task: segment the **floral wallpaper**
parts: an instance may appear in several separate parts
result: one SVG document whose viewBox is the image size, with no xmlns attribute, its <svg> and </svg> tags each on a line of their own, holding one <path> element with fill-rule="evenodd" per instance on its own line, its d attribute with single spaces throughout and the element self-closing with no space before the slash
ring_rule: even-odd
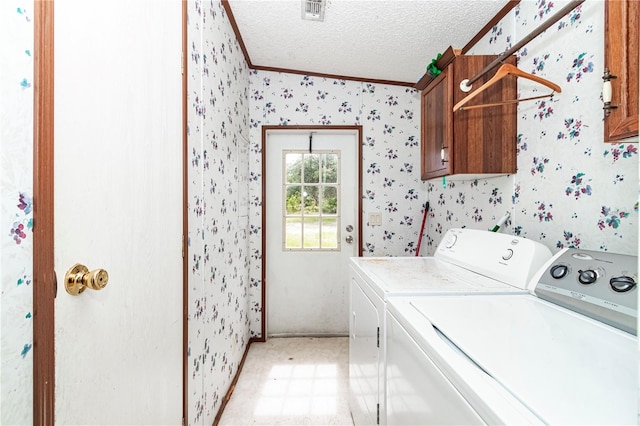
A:
<svg viewBox="0 0 640 426">
<path fill-rule="evenodd" d="M 501 231 L 538 240 L 555 252 L 565 247 L 570 247 L 637 255 L 638 239 L 637 201 L 638 165 L 638 145 L 634 143 L 603 143 L 602 76 L 604 65 L 604 2 L 588 0 L 517 52 L 520 69 L 552 81 L 562 87 L 562 92 L 546 99 L 520 103 L 518 109 L 518 172 L 513 176 L 465 181 L 437 180 L 428 182 L 428 196 L 431 208 L 429 216 L 427 237 L 430 254 L 434 251 L 444 232 L 451 227 L 491 228 L 504 213 L 510 213 L 510 220 Z M 473 48 L 470 54 L 498 54 L 526 36 L 538 25 L 565 5 L 566 1 L 531 0 L 522 2 Z M 518 82 L 519 97 L 543 94 L 546 88 L 521 78 Z"/>
<path fill-rule="evenodd" d="M 251 336 L 261 336 L 261 298 L 262 178 L 261 173 L 262 125 L 363 125 L 362 189 L 363 195 L 363 254 L 367 256 L 396 255 L 401 256 L 414 255 L 426 197 L 426 185 L 420 179 L 420 94 L 411 88 L 265 71 L 251 71 L 250 90 L 250 135 L 251 147 L 250 170 L 250 225 L 251 269 L 250 276 Z M 368 213 L 381 212 L 384 226 L 371 226 L 368 222 Z"/>
<path fill-rule="evenodd" d="M 248 187 L 248 106 L 249 74 L 244 57 L 220 2 L 215 0 L 188 2 L 188 144 L 190 163 L 188 174 L 188 241 L 189 271 L 188 323 L 188 424 L 212 424 L 249 342 L 249 312 Z"/>
<path fill-rule="evenodd" d="M 0 42 L 2 78 L 0 78 L 0 185 L 1 206 L 0 227 L 0 268 L 2 277 L 0 303 L 0 383 L 0 424 L 31 424 L 33 401 L 32 384 L 33 380 L 32 295 L 32 276 L 33 218 L 32 205 L 33 183 L 32 179 L 33 137 L 33 0 L 11 0 L 0 3 Z"/>
</svg>

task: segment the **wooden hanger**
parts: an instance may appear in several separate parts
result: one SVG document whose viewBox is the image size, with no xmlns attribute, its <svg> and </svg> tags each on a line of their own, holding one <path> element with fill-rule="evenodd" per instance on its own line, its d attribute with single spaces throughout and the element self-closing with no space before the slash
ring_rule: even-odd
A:
<svg viewBox="0 0 640 426">
<path fill-rule="evenodd" d="M 553 96 L 556 93 L 561 93 L 561 88 L 556 84 L 550 81 L 535 75 L 525 72 L 510 64 L 502 64 L 494 76 L 476 90 L 465 97 L 454 106 L 453 111 L 481 108 L 522 102 L 523 101 L 539 99 Z M 534 81 L 552 89 L 552 94 L 544 95 L 521 99 L 508 100 L 496 103 L 474 105 L 465 107 L 463 106 L 480 93 L 508 75 L 512 75 Z"/>
</svg>

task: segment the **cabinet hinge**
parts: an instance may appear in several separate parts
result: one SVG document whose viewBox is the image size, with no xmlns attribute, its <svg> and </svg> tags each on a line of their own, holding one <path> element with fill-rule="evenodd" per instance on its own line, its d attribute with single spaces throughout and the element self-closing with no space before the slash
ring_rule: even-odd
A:
<svg viewBox="0 0 640 426">
<path fill-rule="evenodd" d="M 377 413 L 376 424 L 380 425 L 380 405 L 378 402 L 377 407 Z"/>
<path fill-rule="evenodd" d="M 377 331 L 377 346 L 379 349 L 380 345 L 380 329 L 378 326 Z"/>
</svg>

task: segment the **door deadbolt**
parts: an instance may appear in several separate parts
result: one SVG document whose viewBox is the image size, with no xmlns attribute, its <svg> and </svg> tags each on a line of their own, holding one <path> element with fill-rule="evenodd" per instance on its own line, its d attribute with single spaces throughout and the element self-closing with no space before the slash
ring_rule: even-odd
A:
<svg viewBox="0 0 640 426">
<path fill-rule="evenodd" d="M 348 232 L 352 232 L 354 228 L 353 227 L 352 225 L 347 225 L 346 227 L 346 231 Z"/>
<path fill-rule="evenodd" d="M 94 290 L 100 290 L 106 286 L 108 282 L 108 274 L 106 270 L 102 269 L 98 269 L 91 271 L 85 266 L 81 264 L 75 264 L 69 269 L 65 275 L 65 290 L 71 295 L 76 296 L 83 292 L 87 288 Z"/>
</svg>

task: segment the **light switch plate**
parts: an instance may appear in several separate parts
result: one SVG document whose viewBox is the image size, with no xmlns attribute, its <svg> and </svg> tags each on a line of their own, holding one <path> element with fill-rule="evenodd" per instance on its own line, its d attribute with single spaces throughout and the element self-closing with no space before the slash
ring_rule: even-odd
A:
<svg viewBox="0 0 640 426">
<path fill-rule="evenodd" d="M 381 226 L 382 224 L 382 213 L 378 212 L 371 212 L 373 213 L 369 213 L 369 219 L 368 221 L 370 226 Z"/>
</svg>

